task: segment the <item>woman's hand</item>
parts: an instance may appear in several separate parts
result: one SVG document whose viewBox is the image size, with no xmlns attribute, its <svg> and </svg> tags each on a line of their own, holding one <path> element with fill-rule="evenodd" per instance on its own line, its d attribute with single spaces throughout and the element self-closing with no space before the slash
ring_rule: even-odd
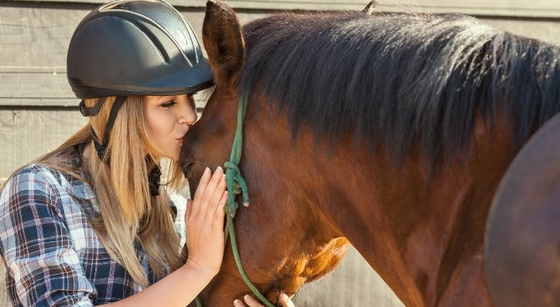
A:
<svg viewBox="0 0 560 307">
<path fill-rule="evenodd" d="M 204 171 L 192 201 L 188 203 L 187 209 L 185 217 L 187 231 L 186 242 L 188 250 L 188 257 L 186 265 L 195 267 L 212 276 L 216 275 L 219 271 L 223 257 L 225 245 L 224 228 L 224 223 L 225 213 L 223 209 L 226 203 L 227 197 L 226 185 L 224 173 L 222 168 L 218 167 L 212 176 L 209 167 Z"/>
<path fill-rule="evenodd" d="M 266 307 L 263 305 L 250 295 L 245 295 L 244 298 L 244 302 L 240 300 L 235 300 L 234 302 L 234 306 L 237 307 Z M 291 300 L 286 294 L 282 293 L 279 296 L 279 301 L 283 307 L 295 307 L 294 303 Z"/>
</svg>

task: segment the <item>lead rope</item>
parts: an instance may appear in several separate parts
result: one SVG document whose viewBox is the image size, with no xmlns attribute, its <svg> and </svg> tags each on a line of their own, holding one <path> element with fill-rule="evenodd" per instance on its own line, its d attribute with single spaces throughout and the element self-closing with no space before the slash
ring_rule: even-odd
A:
<svg viewBox="0 0 560 307">
<path fill-rule="evenodd" d="M 226 182 L 228 193 L 227 205 L 224 209 L 226 212 L 226 229 L 225 240 L 230 239 L 234 258 L 239 272 L 246 284 L 256 297 L 268 307 L 275 307 L 256 287 L 251 281 L 244 270 L 239 253 L 233 223 L 233 219 L 239 206 L 235 200 L 235 196 L 242 193 L 243 199 L 243 206 L 248 208 L 249 204 L 248 189 L 245 181 L 242 176 L 238 165 L 241 158 L 243 139 L 243 124 L 248 102 L 249 90 L 243 92 L 240 98 L 237 119 L 237 125 L 233 143 L 232 150 L 229 161 L 225 162 L 224 166 L 226 169 Z M 197 307 L 202 307 L 200 300 L 197 296 L 195 302 Z"/>
</svg>

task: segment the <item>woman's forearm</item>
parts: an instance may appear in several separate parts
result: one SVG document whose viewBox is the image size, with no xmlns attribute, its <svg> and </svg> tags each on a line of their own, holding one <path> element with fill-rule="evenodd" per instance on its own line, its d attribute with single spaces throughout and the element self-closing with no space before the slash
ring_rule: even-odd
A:
<svg viewBox="0 0 560 307">
<path fill-rule="evenodd" d="M 184 265 L 175 271 L 151 286 L 136 294 L 117 302 L 105 305 L 104 306 L 118 307 L 135 306 L 148 306 L 185 307 L 196 298 L 196 297 L 206 286 L 210 282 L 217 272 L 212 272 L 206 271 L 194 263 L 189 261 Z"/>
</svg>

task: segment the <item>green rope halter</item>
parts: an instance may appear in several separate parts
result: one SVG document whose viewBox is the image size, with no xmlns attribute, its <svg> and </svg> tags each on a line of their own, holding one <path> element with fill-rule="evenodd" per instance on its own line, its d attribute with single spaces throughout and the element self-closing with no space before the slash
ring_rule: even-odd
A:
<svg viewBox="0 0 560 307">
<path fill-rule="evenodd" d="M 243 139 L 243 123 L 248 103 L 249 91 L 242 92 L 239 102 L 236 130 L 233 143 L 232 150 L 229 161 L 225 162 L 224 166 L 226 169 L 226 183 L 228 191 L 228 198 L 226 207 L 224 209 L 226 212 L 226 240 L 230 239 L 234 258 L 239 272 L 246 284 L 256 297 L 262 301 L 267 307 L 275 307 L 256 287 L 251 281 L 244 270 L 239 253 L 233 223 L 233 219 L 239 206 L 234 197 L 242 192 L 243 200 L 243 206 L 248 208 L 249 204 L 248 189 L 245 181 L 242 176 L 238 165 L 241 158 Z M 201 303 L 198 297 L 195 300 L 197 307 L 202 307 Z"/>
</svg>

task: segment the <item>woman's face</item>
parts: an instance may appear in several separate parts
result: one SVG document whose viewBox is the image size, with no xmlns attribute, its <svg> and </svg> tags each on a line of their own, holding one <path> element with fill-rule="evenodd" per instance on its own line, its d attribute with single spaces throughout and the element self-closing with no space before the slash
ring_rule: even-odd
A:
<svg viewBox="0 0 560 307">
<path fill-rule="evenodd" d="M 195 122 L 197 118 L 194 101 L 191 95 L 179 95 L 175 96 L 145 96 L 145 105 L 146 103 L 145 114 L 148 128 L 155 143 L 156 148 L 160 154 L 176 161 L 178 160 L 180 151 L 183 141 L 183 136 Z"/>
</svg>

